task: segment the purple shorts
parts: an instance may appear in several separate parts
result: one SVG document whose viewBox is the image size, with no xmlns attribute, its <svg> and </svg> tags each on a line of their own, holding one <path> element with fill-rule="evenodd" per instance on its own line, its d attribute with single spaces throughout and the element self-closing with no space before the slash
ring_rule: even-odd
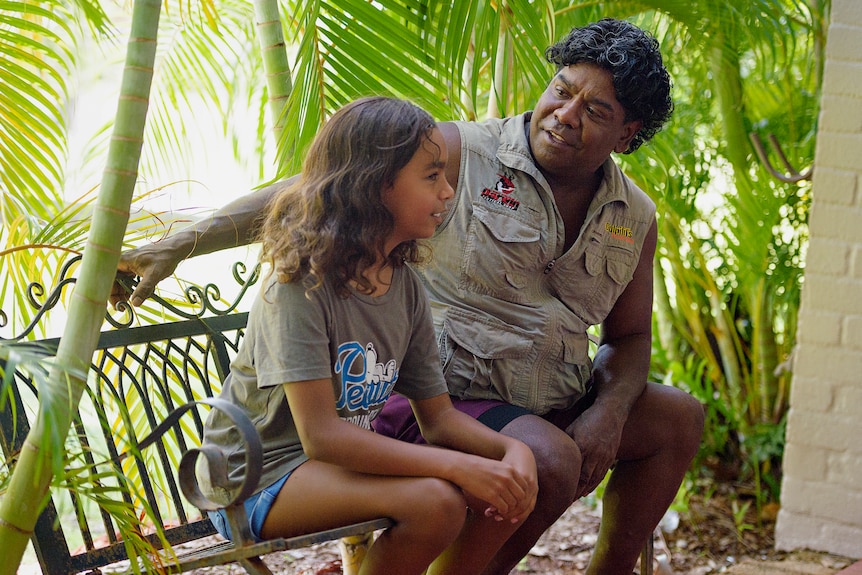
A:
<svg viewBox="0 0 862 575">
<path fill-rule="evenodd" d="M 425 443 L 409 402 L 405 396 L 393 392 L 381 411 L 372 423 L 372 427 L 376 433 L 416 444 Z M 497 431 L 516 418 L 530 413 L 528 410 L 496 400 L 487 399 L 463 400 L 455 397 L 451 397 L 453 405 L 456 409 L 469 415 Z"/>
<path fill-rule="evenodd" d="M 407 397 L 393 393 L 371 425 L 374 431 L 386 436 L 416 444 L 425 443 Z M 509 423 L 519 417 L 532 414 L 529 410 L 499 400 L 485 399 L 464 400 L 450 395 L 454 407 L 460 411 L 467 414 L 495 431 L 500 431 Z M 591 405 L 595 398 L 595 390 L 589 382 L 586 395 L 571 408 L 563 411 L 552 411 L 542 417 L 563 430 L 579 415 Z"/>
</svg>

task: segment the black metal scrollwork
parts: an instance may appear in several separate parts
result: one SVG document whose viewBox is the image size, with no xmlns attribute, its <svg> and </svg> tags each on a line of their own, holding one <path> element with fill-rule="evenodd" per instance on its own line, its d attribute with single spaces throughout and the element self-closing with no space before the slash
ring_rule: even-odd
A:
<svg viewBox="0 0 862 575">
<path fill-rule="evenodd" d="M 221 316 L 234 312 L 249 288 L 257 282 L 260 276 L 260 264 L 249 270 L 244 262 L 235 262 L 231 271 L 232 278 L 239 286 L 239 291 L 233 301 L 224 303 L 221 296 L 221 290 L 215 283 L 209 283 L 204 286 L 190 285 L 184 292 L 185 302 L 167 299 L 157 294 L 150 297 L 167 313 L 173 314 L 179 319 L 195 319 L 208 315 Z M 28 339 L 48 311 L 56 307 L 66 286 L 75 284 L 77 279 L 73 274 L 82 256 L 78 255 L 67 260 L 61 268 L 55 285 L 48 291 L 40 281 L 32 281 L 26 288 L 26 301 L 36 311 L 27 325 L 18 333 L 8 338 L 0 336 L 0 341 L 15 342 Z M 104 319 L 116 329 L 129 327 L 135 322 L 137 315 L 135 309 L 128 302 L 120 301 L 115 307 L 109 306 Z M 139 279 L 128 276 L 118 276 L 115 281 L 130 294 Z M 5 310 L 0 309 L 0 329 L 9 325 L 9 316 Z"/>
<path fill-rule="evenodd" d="M 191 285 L 185 289 L 186 302 L 195 310 L 190 312 L 188 308 L 178 306 L 156 294 L 150 297 L 166 309 L 184 319 L 193 319 L 202 317 L 208 312 L 213 315 L 219 316 L 231 313 L 235 310 L 249 288 L 256 283 L 260 276 L 260 265 L 255 266 L 249 274 L 245 263 L 238 262 L 233 265 L 232 276 L 240 287 L 240 291 L 235 298 L 227 307 L 220 308 L 215 304 L 222 301 L 220 288 L 215 283 L 209 283 L 204 286 Z M 130 282 L 126 288 L 130 294 L 135 284 Z"/>
</svg>

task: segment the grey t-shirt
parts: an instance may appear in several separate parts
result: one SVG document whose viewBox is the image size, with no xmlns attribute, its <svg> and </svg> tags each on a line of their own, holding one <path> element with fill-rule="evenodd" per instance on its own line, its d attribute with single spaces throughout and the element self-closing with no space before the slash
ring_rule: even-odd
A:
<svg viewBox="0 0 862 575">
<path fill-rule="evenodd" d="M 281 384 L 331 378 L 339 417 L 367 429 L 394 389 L 411 399 L 424 399 L 448 392 L 443 377 L 426 293 L 416 274 L 406 266 L 395 270 L 389 291 L 379 298 L 352 292 L 346 299 L 337 295 L 329 283 L 307 293 L 303 283 L 279 284 L 273 276 L 266 280 L 252 307 L 245 336 L 219 396 L 243 408 L 255 426 L 262 441 L 264 456 L 260 490 L 307 461 Z M 199 473 L 202 492 L 215 502 L 227 503 L 237 490 L 244 475 L 244 453 L 240 436 L 227 416 L 213 409 L 206 423 L 204 442 L 221 448 L 228 457 L 227 477 L 211 477 L 206 468 Z"/>
</svg>

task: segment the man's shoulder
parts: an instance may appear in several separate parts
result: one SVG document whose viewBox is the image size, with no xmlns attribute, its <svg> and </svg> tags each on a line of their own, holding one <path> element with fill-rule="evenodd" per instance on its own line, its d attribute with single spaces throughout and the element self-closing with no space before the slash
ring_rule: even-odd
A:
<svg viewBox="0 0 862 575">
<path fill-rule="evenodd" d="M 466 136 L 499 138 L 505 133 L 506 129 L 509 125 L 518 121 L 519 115 L 514 117 L 498 118 L 492 118 L 484 120 L 476 120 L 472 121 L 460 120 L 450 122 L 457 127 L 463 138 Z"/>
<path fill-rule="evenodd" d="M 654 213 L 656 208 L 655 203 L 651 198 L 635 181 L 631 179 L 612 158 L 608 159 L 603 167 L 608 184 L 614 193 L 624 197 L 629 206 L 635 206 L 650 213 Z"/>
<path fill-rule="evenodd" d="M 461 140 L 461 148 L 473 151 L 483 151 L 487 153 L 495 153 L 498 147 L 516 137 L 518 133 L 517 126 L 522 125 L 520 116 L 501 118 L 493 118 L 480 121 L 455 121 L 451 123 L 457 127 Z"/>
</svg>

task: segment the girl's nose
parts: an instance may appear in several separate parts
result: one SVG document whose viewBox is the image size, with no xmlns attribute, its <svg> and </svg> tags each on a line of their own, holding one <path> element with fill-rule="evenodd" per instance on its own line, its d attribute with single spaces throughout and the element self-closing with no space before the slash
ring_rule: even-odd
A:
<svg viewBox="0 0 862 575">
<path fill-rule="evenodd" d="M 447 179 L 443 177 L 444 185 L 440 196 L 446 200 L 451 199 L 454 195 L 454 190 Z"/>
</svg>

